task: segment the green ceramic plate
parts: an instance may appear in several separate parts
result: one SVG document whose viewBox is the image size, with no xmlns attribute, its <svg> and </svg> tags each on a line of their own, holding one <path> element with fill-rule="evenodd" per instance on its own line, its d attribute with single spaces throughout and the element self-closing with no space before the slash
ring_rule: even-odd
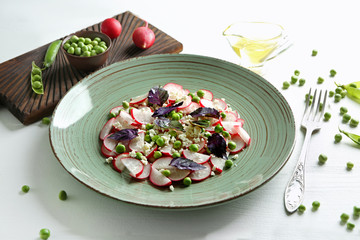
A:
<svg viewBox="0 0 360 240">
<path fill-rule="evenodd" d="M 107 196 L 126 202 L 144 206 L 178 209 L 193 208 L 216 205 L 246 194 L 267 182 L 283 167 L 292 151 L 295 137 L 295 124 L 292 112 L 287 102 L 278 90 L 263 78 L 246 69 L 234 64 L 221 60 L 202 56 L 181 54 L 171 55 L 156 55 L 133 59 L 117 63 L 93 73 L 81 81 L 69 91 L 60 102 L 56 108 L 50 128 L 50 141 L 55 155 L 63 167 L 74 177 L 82 183 L 96 191 Z M 221 174 L 212 177 L 202 182 L 193 184 L 188 188 L 177 186 L 172 193 L 168 188 L 156 188 L 147 181 L 135 181 L 126 174 L 120 174 L 104 163 L 105 158 L 101 155 L 100 150 L 99 132 L 106 121 L 108 112 L 112 107 L 120 105 L 122 101 L 147 92 L 152 86 L 163 85 L 169 82 L 178 83 L 193 92 L 203 88 L 211 90 L 216 98 L 225 98 L 232 108 L 238 110 L 245 121 L 244 127 L 252 138 L 251 145 L 240 153 L 235 165 Z"/>
</svg>

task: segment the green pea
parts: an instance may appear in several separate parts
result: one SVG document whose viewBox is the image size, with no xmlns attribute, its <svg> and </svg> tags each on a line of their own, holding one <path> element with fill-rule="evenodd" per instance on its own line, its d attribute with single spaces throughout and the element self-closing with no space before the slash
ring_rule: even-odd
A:
<svg viewBox="0 0 360 240">
<path fill-rule="evenodd" d="M 157 159 L 161 157 L 162 157 L 162 153 L 159 151 L 155 151 L 153 156 L 154 156 L 155 159 Z"/>
<path fill-rule="evenodd" d="M 22 192 L 26 193 L 29 192 L 30 188 L 28 185 L 23 185 L 21 189 L 22 191 Z"/>
<path fill-rule="evenodd" d="M 106 42 L 104 41 L 100 41 L 99 44 L 101 46 L 106 46 Z"/>
<path fill-rule="evenodd" d="M 328 157 L 326 155 L 322 154 L 320 154 L 318 158 L 319 162 L 319 163 L 323 164 L 327 161 Z"/>
<path fill-rule="evenodd" d="M 331 118 L 331 114 L 328 112 L 327 111 L 324 115 L 324 120 L 327 121 Z"/>
<path fill-rule="evenodd" d="M 198 152 L 199 148 L 200 147 L 196 144 L 192 144 L 189 146 L 189 150 L 193 152 Z"/>
<path fill-rule="evenodd" d="M 212 134 L 210 132 L 206 131 L 205 133 L 204 131 L 204 136 L 207 138 L 211 136 Z"/>
<path fill-rule="evenodd" d="M 87 45 L 91 43 L 93 41 L 89 38 L 85 38 L 84 44 L 85 43 Z"/>
<path fill-rule="evenodd" d="M 333 69 L 331 69 L 330 72 L 330 76 L 333 77 L 335 76 L 337 72 Z"/>
<path fill-rule="evenodd" d="M 180 115 L 177 113 L 175 113 L 171 115 L 172 120 L 180 120 Z"/>
<path fill-rule="evenodd" d="M 43 119 L 42 117 L 42 124 L 49 125 L 51 121 L 48 117 L 44 117 Z"/>
<path fill-rule="evenodd" d="M 318 84 L 322 84 L 324 82 L 324 78 L 320 77 L 318 77 L 317 82 Z"/>
<path fill-rule="evenodd" d="M 227 168 L 231 168 L 233 165 L 233 161 L 229 159 L 228 158 L 225 162 L 225 167 Z"/>
<path fill-rule="evenodd" d="M 108 115 L 108 119 L 110 119 L 117 116 L 117 114 L 113 112 L 110 112 Z"/>
<path fill-rule="evenodd" d="M 306 80 L 304 78 L 300 78 L 302 79 L 299 79 L 299 86 L 303 86 L 305 84 Z"/>
<path fill-rule="evenodd" d="M 176 140 L 173 144 L 174 149 L 180 149 L 182 146 L 182 142 L 180 140 Z"/>
<path fill-rule="evenodd" d="M 181 157 L 181 154 L 178 152 L 174 152 L 172 155 L 173 158 L 176 158 Z"/>
<path fill-rule="evenodd" d="M 183 181 L 183 184 L 186 186 L 190 186 L 192 182 L 191 178 L 189 177 L 185 177 Z"/>
<path fill-rule="evenodd" d="M 348 222 L 347 225 L 347 229 L 352 230 L 355 228 L 355 224 Z"/>
<path fill-rule="evenodd" d="M 348 112 L 348 109 L 345 107 L 341 107 L 340 110 L 340 114 L 342 115 Z"/>
<path fill-rule="evenodd" d="M 345 98 L 345 97 L 347 93 L 348 92 L 344 91 L 340 93 L 341 97 L 341 98 Z"/>
<path fill-rule="evenodd" d="M 353 214 L 356 216 L 360 216 L 360 207 L 354 206 L 353 210 Z"/>
<path fill-rule="evenodd" d="M 342 135 L 341 134 L 337 134 L 334 136 L 335 142 L 340 142 L 342 139 Z"/>
<path fill-rule="evenodd" d="M 98 41 L 94 40 L 91 42 L 91 45 L 95 46 L 94 47 L 98 45 Z"/>
<path fill-rule="evenodd" d="M 351 127 L 357 127 L 359 123 L 359 120 L 352 118 L 351 117 L 350 123 L 349 123 Z"/>
<path fill-rule="evenodd" d="M 180 120 L 183 116 L 183 113 L 182 112 L 178 112 L 178 113 L 180 117 Z"/>
<path fill-rule="evenodd" d="M 175 137 L 177 137 L 177 132 L 175 130 L 171 130 L 168 132 L 170 136 Z"/>
<path fill-rule="evenodd" d="M 295 76 L 299 76 L 300 75 L 300 71 L 299 70 L 295 70 L 294 73 Z"/>
<path fill-rule="evenodd" d="M 228 147 L 230 150 L 234 150 L 236 147 L 236 143 L 232 141 L 229 141 L 228 143 Z"/>
<path fill-rule="evenodd" d="M 200 99 L 198 96 L 194 96 L 192 99 L 193 102 L 199 103 Z"/>
<path fill-rule="evenodd" d="M 152 141 L 152 140 L 149 134 L 147 134 L 144 136 L 144 140 L 149 143 Z"/>
<path fill-rule="evenodd" d="M 160 136 L 159 135 L 155 135 L 152 137 L 152 141 L 156 142 L 158 138 L 159 140 Z"/>
<path fill-rule="evenodd" d="M 290 80 L 291 84 L 295 84 L 298 80 L 298 77 L 296 76 L 292 76 L 291 78 L 291 82 Z"/>
<path fill-rule="evenodd" d="M 354 163 L 350 162 L 347 162 L 347 169 L 350 170 L 354 167 Z"/>
<path fill-rule="evenodd" d="M 71 42 L 74 43 L 78 42 L 79 39 L 80 38 L 75 35 L 73 35 L 70 39 Z"/>
<path fill-rule="evenodd" d="M 78 47 L 82 48 L 83 47 L 85 46 L 84 42 L 78 42 Z"/>
<path fill-rule="evenodd" d="M 67 53 L 72 54 L 74 54 L 75 50 L 75 48 L 71 46 L 71 48 L 70 46 L 67 50 Z"/>
<path fill-rule="evenodd" d="M 203 98 L 205 94 L 205 92 L 201 90 L 198 90 L 197 92 L 197 96 L 201 98 Z"/>
<path fill-rule="evenodd" d="M 32 79 L 33 82 L 39 81 L 40 83 L 42 81 L 42 77 L 39 75 L 34 75 Z"/>
<path fill-rule="evenodd" d="M 128 109 L 129 107 L 129 103 L 127 101 L 123 101 L 122 104 L 123 108 Z"/>
<path fill-rule="evenodd" d="M 223 131 L 223 127 L 219 124 L 217 124 L 214 129 L 216 133 L 221 133 Z"/>
<path fill-rule="evenodd" d="M 88 46 L 85 45 L 81 47 L 82 52 L 89 51 L 89 50 Z"/>
<path fill-rule="evenodd" d="M 80 47 L 76 47 L 75 49 L 75 53 L 74 51 L 75 55 L 80 56 L 82 52 L 81 53 L 81 48 Z"/>
<path fill-rule="evenodd" d="M 301 204 L 298 208 L 298 211 L 302 213 L 305 212 L 306 208 L 305 206 Z"/>
<path fill-rule="evenodd" d="M 83 37 L 79 37 L 78 40 L 79 44 L 80 42 L 84 43 L 85 42 L 85 38 Z"/>
<path fill-rule="evenodd" d="M 42 84 L 40 81 L 35 81 L 34 83 L 33 81 L 32 87 L 36 89 L 38 89 L 42 88 L 43 85 Z"/>
<path fill-rule="evenodd" d="M 347 222 L 348 221 L 350 216 L 348 214 L 344 213 L 342 213 L 340 217 L 341 221 L 343 222 Z"/>
<path fill-rule="evenodd" d="M 124 145 L 120 143 L 116 146 L 115 151 L 118 153 L 123 153 L 127 150 L 126 149 L 125 145 Z"/>
<path fill-rule="evenodd" d="M 105 52 L 105 49 L 103 47 L 99 47 L 96 49 L 96 53 L 99 54 Z"/>
<path fill-rule="evenodd" d="M 356 88 L 357 88 L 357 85 L 355 83 L 351 83 L 349 86 L 349 87 Z"/>
<path fill-rule="evenodd" d="M 160 137 L 156 140 L 156 144 L 160 147 L 163 147 L 165 145 L 165 141 L 164 138 Z"/>
<path fill-rule="evenodd" d="M 68 49 L 71 45 L 69 43 L 65 43 L 64 45 L 64 49 L 67 50 L 68 50 Z"/>
<path fill-rule="evenodd" d="M 164 170 L 162 170 L 161 173 L 165 176 L 167 177 L 170 176 L 171 172 L 170 170 L 166 169 Z"/>
<path fill-rule="evenodd" d="M 320 206 L 320 202 L 318 201 L 313 201 L 312 206 L 314 210 L 317 210 Z"/>
<path fill-rule="evenodd" d="M 316 56 L 318 52 L 317 50 L 312 50 L 312 52 L 311 56 Z"/>
<path fill-rule="evenodd" d="M 91 52 L 89 51 L 84 51 L 82 55 L 82 56 L 86 57 L 90 57 L 91 56 Z"/>
<path fill-rule="evenodd" d="M 73 43 L 69 46 L 72 47 L 75 49 L 77 46 L 78 48 L 78 44 L 77 43 Z"/>
<path fill-rule="evenodd" d="M 91 50 L 91 56 L 96 56 L 97 54 L 95 50 Z"/>
<path fill-rule="evenodd" d="M 89 51 L 91 51 L 93 49 L 93 45 L 89 44 L 85 45 L 87 46 Z"/>
<path fill-rule="evenodd" d="M 340 94 L 343 90 L 341 87 L 337 87 L 335 90 L 335 94 L 336 93 Z"/>
<path fill-rule="evenodd" d="M 225 138 L 229 138 L 230 136 L 229 132 L 225 131 L 223 131 L 222 134 Z"/>
<path fill-rule="evenodd" d="M 333 97 L 335 93 L 334 91 L 329 91 L 329 97 Z"/>
<path fill-rule="evenodd" d="M 147 123 L 145 126 L 146 130 L 148 130 L 153 129 L 154 125 L 150 123 Z"/>
<path fill-rule="evenodd" d="M 283 84 L 283 89 L 288 89 L 290 87 L 290 83 L 288 81 L 284 81 Z"/>
<path fill-rule="evenodd" d="M 67 198 L 67 193 L 63 190 L 62 189 L 59 193 L 59 199 L 63 201 L 65 201 Z"/>
<path fill-rule="evenodd" d="M 338 93 L 337 92 L 334 96 L 334 100 L 335 102 L 339 102 L 342 98 L 342 96 Z"/>
<path fill-rule="evenodd" d="M 342 118 L 342 121 L 345 123 L 349 122 L 351 118 L 351 116 L 347 113 L 345 113 Z"/>
<path fill-rule="evenodd" d="M 141 152 L 136 152 L 136 157 L 134 157 L 140 160 L 142 159 L 143 155 Z"/>
<path fill-rule="evenodd" d="M 226 117 L 226 113 L 222 112 L 220 114 L 222 119 L 225 119 Z"/>
<path fill-rule="evenodd" d="M 50 236 L 50 230 L 46 228 L 42 228 L 44 229 L 41 229 L 39 233 L 40 239 L 45 240 L 49 238 Z"/>
<path fill-rule="evenodd" d="M 101 42 L 101 39 L 99 37 L 95 37 L 94 40 L 94 41 Z"/>
<path fill-rule="evenodd" d="M 193 93 L 189 93 L 188 96 L 191 96 L 192 99 L 195 95 Z"/>
</svg>

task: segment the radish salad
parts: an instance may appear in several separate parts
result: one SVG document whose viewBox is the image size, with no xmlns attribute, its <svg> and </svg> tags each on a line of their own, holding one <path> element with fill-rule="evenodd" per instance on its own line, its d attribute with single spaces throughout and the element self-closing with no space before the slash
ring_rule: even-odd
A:
<svg viewBox="0 0 360 240">
<path fill-rule="evenodd" d="M 145 94 L 132 98 L 129 102 L 125 101 L 110 110 L 109 119 L 100 130 L 101 151 L 109 164 L 118 172 L 127 174 L 136 179 L 143 180 L 148 179 L 154 186 L 168 186 L 173 191 L 173 183 L 178 182 L 187 186 L 194 182 L 202 181 L 213 175 L 222 173 L 224 169 L 230 168 L 240 152 L 250 144 L 251 139 L 248 133 L 243 129 L 244 121 L 236 110 L 231 109 L 224 99 L 215 98 L 210 90 L 202 89 L 194 93 L 175 83 L 168 83 L 163 86 L 157 86 L 152 88 Z"/>
</svg>

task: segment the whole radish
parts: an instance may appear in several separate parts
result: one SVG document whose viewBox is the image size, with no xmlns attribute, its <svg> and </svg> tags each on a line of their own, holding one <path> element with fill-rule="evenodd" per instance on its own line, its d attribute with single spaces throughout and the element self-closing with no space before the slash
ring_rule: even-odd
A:
<svg viewBox="0 0 360 240">
<path fill-rule="evenodd" d="M 138 47 L 143 49 L 147 49 L 151 47 L 153 44 L 155 40 L 155 35 L 153 31 L 149 28 L 148 29 L 148 24 L 145 20 L 146 25 L 142 27 L 138 27 L 133 33 L 132 37 L 134 44 Z"/>
<path fill-rule="evenodd" d="M 108 18 L 103 21 L 101 25 L 101 32 L 107 35 L 112 39 L 113 39 L 119 36 L 122 30 L 122 27 L 119 21 L 114 18 Z"/>
</svg>

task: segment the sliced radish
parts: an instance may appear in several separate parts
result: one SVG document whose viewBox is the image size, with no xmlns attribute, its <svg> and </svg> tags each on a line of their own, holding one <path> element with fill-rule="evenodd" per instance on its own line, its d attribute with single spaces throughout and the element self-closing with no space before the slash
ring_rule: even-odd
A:
<svg viewBox="0 0 360 240">
<path fill-rule="evenodd" d="M 210 126 L 208 127 L 203 130 L 207 131 L 211 133 L 215 133 L 215 126 Z"/>
<path fill-rule="evenodd" d="M 168 186 L 172 184 L 172 182 L 169 178 L 165 176 L 158 170 L 152 166 L 151 169 L 149 177 L 149 179 L 154 185 L 159 186 Z"/>
<path fill-rule="evenodd" d="M 138 136 L 129 141 L 129 147 L 131 151 L 140 152 L 144 153 L 144 142 L 145 132 L 143 131 L 139 131 L 138 134 Z"/>
<path fill-rule="evenodd" d="M 114 157 L 118 154 L 117 153 L 113 151 L 108 151 L 110 150 L 106 149 L 104 145 L 102 145 L 101 150 L 102 154 L 106 157 Z"/>
<path fill-rule="evenodd" d="M 156 150 L 157 152 L 158 146 L 155 144 L 150 150 L 148 154 L 147 153 L 146 158 L 148 158 L 148 159 L 153 157 L 153 156 L 155 152 Z"/>
<path fill-rule="evenodd" d="M 116 121 L 114 122 L 119 122 L 121 125 L 123 129 L 132 128 L 136 128 L 136 125 L 138 125 L 131 116 L 128 112 L 124 111 L 120 111 L 120 114 L 116 117 Z M 118 130 L 120 130 L 119 128 Z"/>
<path fill-rule="evenodd" d="M 230 150 L 230 154 L 234 154 L 238 153 L 244 149 L 246 145 L 245 141 L 241 138 L 239 134 L 236 134 L 231 136 L 231 141 L 232 141 L 236 144 L 236 148 L 232 150 Z"/>
<path fill-rule="evenodd" d="M 201 107 L 198 103 L 194 102 L 190 102 L 192 103 L 187 107 L 183 109 L 182 108 L 182 112 L 185 114 L 188 114 L 192 112 Z"/>
<path fill-rule="evenodd" d="M 112 134 L 109 134 L 104 138 L 103 143 L 104 147 L 109 151 L 111 152 L 115 151 L 115 149 L 117 145 L 119 142 L 118 140 L 112 139 L 108 137 Z"/>
<path fill-rule="evenodd" d="M 249 135 L 245 130 L 244 128 L 236 126 L 235 129 L 236 131 L 246 144 L 246 146 L 249 146 L 251 141 L 251 137 Z"/>
<path fill-rule="evenodd" d="M 130 175 L 137 177 L 143 172 L 144 166 L 141 161 L 135 158 L 129 157 L 123 157 L 125 158 L 121 158 L 121 160 L 123 164 L 130 173 Z"/>
<path fill-rule="evenodd" d="M 108 120 L 102 128 L 100 132 L 100 136 L 99 136 L 101 140 L 105 140 L 103 139 L 110 133 L 113 128 L 113 123 L 115 122 L 115 118 L 112 118 Z"/>
<path fill-rule="evenodd" d="M 200 181 L 204 180 L 210 176 L 212 170 L 210 165 L 207 161 L 206 163 L 202 164 L 205 168 L 206 169 L 197 170 L 192 172 L 189 176 L 193 181 Z"/>
<path fill-rule="evenodd" d="M 206 144 L 206 143 L 205 139 L 201 138 L 200 137 L 200 141 L 201 142 L 197 143 L 199 148 L 198 152 L 202 151 L 204 148 Z"/>
<path fill-rule="evenodd" d="M 144 124 L 151 123 L 155 120 L 154 119 L 152 116 L 153 112 L 152 112 L 151 108 L 147 107 L 143 107 L 143 108 L 136 109 L 138 108 L 132 108 L 131 111 L 131 116 L 134 120 L 135 122 L 139 124 Z"/>
<path fill-rule="evenodd" d="M 237 133 L 237 129 L 235 128 L 240 127 L 241 129 L 242 125 L 242 122 L 227 122 L 223 121 L 219 123 L 223 126 L 224 130 L 231 134 L 235 134 Z"/>
<path fill-rule="evenodd" d="M 200 99 L 200 102 L 199 103 L 201 107 L 203 107 L 214 108 L 214 104 L 213 101 L 206 99 Z"/>
<path fill-rule="evenodd" d="M 168 144 L 170 145 L 167 145 L 161 148 L 161 150 L 160 150 L 163 155 L 166 156 L 172 156 L 172 154 L 171 150 L 173 149 L 173 145 L 172 144 Z"/>
<path fill-rule="evenodd" d="M 168 100 L 171 102 L 177 101 L 176 100 L 181 98 L 186 95 L 186 92 L 181 85 L 174 83 L 166 83 L 163 88 L 168 91 L 169 96 Z"/>
<path fill-rule="evenodd" d="M 186 96 L 185 100 L 184 100 L 182 105 L 178 107 L 178 109 L 182 109 L 186 108 L 192 103 L 192 99 L 191 96 Z"/>
<path fill-rule="evenodd" d="M 148 164 L 144 165 L 142 173 L 138 176 L 133 175 L 130 173 L 131 176 L 137 179 L 145 179 L 149 177 L 151 169 L 151 164 Z"/>
<path fill-rule="evenodd" d="M 216 171 L 220 173 L 222 172 L 225 165 L 225 159 L 217 157 L 211 157 L 210 161 L 213 167 L 214 167 Z"/>
<path fill-rule="evenodd" d="M 213 104 L 214 108 L 218 110 L 219 111 L 225 111 L 228 107 L 225 101 L 220 99 L 217 99 L 217 98 L 213 100 Z"/>
<path fill-rule="evenodd" d="M 170 175 L 168 177 L 170 180 L 175 181 L 180 181 L 184 179 L 186 177 L 191 173 L 191 170 L 183 169 L 179 169 L 173 166 L 170 166 L 170 167 L 166 169 L 170 170 Z"/>
<path fill-rule="evenodd" d="M 152 166 L 158 170 L 163 169 L 168 169 L 170 166 L 171 168 L 170 163 L 172 159 L 172 157 L 163 157 L 159 158 L 153 162 Z"/>
<path fill-rule="evenodd" d="M 112 108 L 110 111 L 111 114 L 115 114 L 115 116 L 119 115 L 121 109 L 124 109 L 123 106 L 119 106 Z"/>
<path fill-rule="evenodd" d="M 193 152 L 187 149 L 186 149 L 182 151 L 185 158 L 192 160 L 197 163 L 202 164 L 208 161 L 211 157 L 210 155 L 206 154 L 199 153 L 197 152 Z"/>
<path fill-rule="evenodd" d="M 146 101 L 148 97 L 148 93 L 132 98 L 130 102 L 128 103 L 131 105 L 133 105 L 145 102 Z"/>
<path fill-rule="evenodd" d="M 122 161 L 123 158 L 129 157 L 129 153 L 124 153 L 122 154 L 121 154 L 114 158 L 112 162 L 113 166 L 116 171 L 121 172 L 124 170 L 125 166 Z"/>
<path fill-rule="evenodd" d="M 200 89 L 204 92 L 204 96 L 201 98 L 206 99 L 212 101 L 213 99 L 213 93 L 211 91 L 204 89 Z"/>
<path fill-rule="evenodd" d="M 238 118 L 235 113 L 231 112 L 223 112 L 227 115 L 226 116 L 225 118 L 220 118 L 220 121 L 223 122 L 235 122 L 239 119 Z"/>
</svg>

